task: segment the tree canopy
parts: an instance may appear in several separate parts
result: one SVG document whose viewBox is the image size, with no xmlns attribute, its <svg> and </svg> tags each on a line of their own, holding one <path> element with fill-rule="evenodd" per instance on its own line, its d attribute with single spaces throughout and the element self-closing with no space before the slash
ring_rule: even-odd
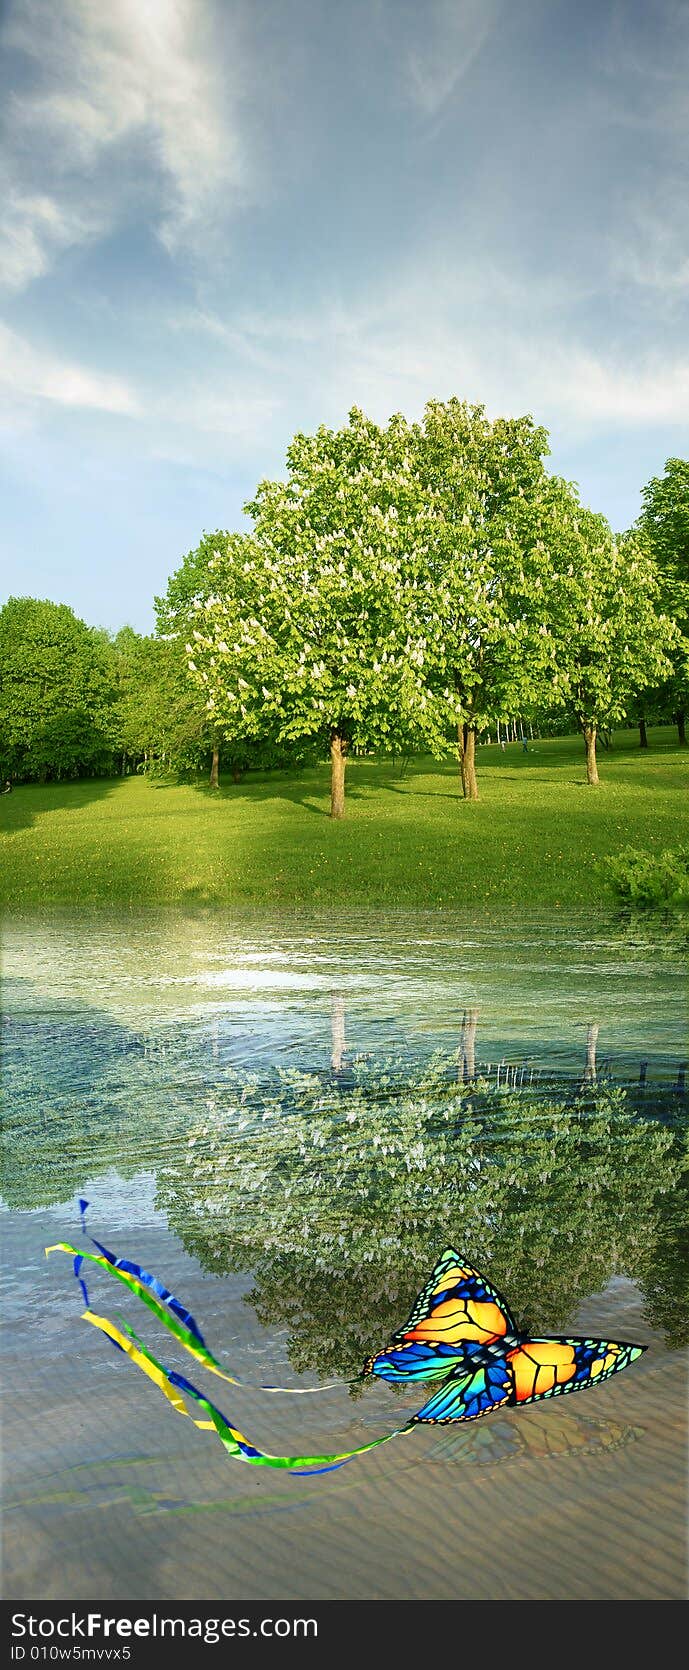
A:
<svg viewBox="0 0 689 1670">
<path fill-rule="evenodd" d="M 597 783 L 596 741 L 598 732 L 625 717 L 634 695 L 657 683 L 670 669 L 668 653 L 677 633 L 662 606 L 661 589 L 653 557 L 634 534 L 615 538 L 606 520 L 581 506 L 573 493 L 559 496 L 557 530 L 553 540 L 558 559 L 549 600 L 551 628 L 556 644 L 556 677 L 567 704 L 586 741 L 588 782 Z"/>
<path fill-rule="evenodd" d="M 11 776 L 53 776 L 86 774 L 109 765 L 108 724 L 114 696 L 111 667 L 101 636 L 79 619 L 67 605 L 25 597 L 11 597 L 0 611 L 0 725 L 1 771 Z"/>
<path fill-rule="evenodd" d="M 202 768 L 210 757 L 213 739 L 204 705 L 188 679 L 184 653 L 179 643 L 149 636 L 140 636 L 126 627 L 112 640 L 118 683 L 118 694 L 114 740 L 122 756 L 134 763 L 144 763 L 149 769 L 186 771 Z"/>
<path fill-rule="evenodd" d="M 543 463 L 548 451 L 546 432 L 529 417 L 489 420 L 483 407 L 453 400 L 428 402 L 422 424 L 404 430 L 414 490 L 413 526 L 418 543 L 422 593 L 428 604 L 427 685 L 433 704 L 436 736 L 447 747 L 453 732 L 457 734 L 463 790 L 468 799 L 478 798 L 474 745 L 478 733 L 504 716 L 532 712 L 552 685 L 554 648 L 547 617 L 548 579 L 552 563 L 549 480 Z"/>
<path fill-rule="evenodd" d="M 633 531 L 616 538 L 604 518 L 581 506 L 575 487 L 546 471 L 547 433 L 529 416 L 489 419 L 483 407 L 455 399 L 429 401 L 419 423 L 397 414 L 380 426 L 355 407 L 343 427 L 293 437 L 283 479 L 261 481 L 246 509 L 252 525 L 248 531 L 206 533 L 155 600 L 157 635 L 146 637 L 125 626 L 115 636 L 88 627 L 64 604 L 12 597 L 0 612 L 0 772 L 21 779 L 101 774 L 118 769 L 195 771 L 211 763 L 211 784 L 217 787 L 221 753 L 236 779 L 248 765 L 279 765 L 331 753 L 331 814 L 343 816 L 346 759 L 352 750 L 404 756 L 423 751 L 438 758 L 457 748 L 464 796 L 477 799 L 476 742 L 507 718 L 563 729 L 572 719 L 585 736 L 588 782 L 597 782 L 596 738 L 624 719 L 636 718 L 644 746 L 647 716 L 675 716 L 683 741 L 689 692 L 689 462 L 672 457 L 643 490 L 643 510 Z"/>
<path fill-rule="evenodd" d="M 343 428 L 296 436 L 288 450 L 286 479 L 262 482 L 247 509 L 253 520 L 252 533 L 207 535 L 173 578 L 158 616 L 163 626 L 188 629 L 189 669 L 221 734 L 295 742 L 309 737 L 332 750 L 331 811 L 338 818 L 344 810 L 344 760 L 350 746 L 400 751 L 424 748 L 439 757 L 458 743 L 464 795 L 476 799 L 476 735 L 502 717 L 566 705 L 586 737 L 588 781 L 597 782 L 596 731 L 625 716 L 634 696 L 672 671 L 666 652 L 675 640 L 652 553 L 638 536 L 615 540 L 605 519 L 583 508 L 573 486 L 546 473 L 547 435 L 530 417 L 489 420 L 483 407 L 452 400 L 428 402 L 422 423 L 410 424 L 398 413 L 382 428 L 355 408 Z"/>
<path fill-rule="evenodd" d="M 642 511 L 637 524 L 638 531 L 648 547 L 657 567 L 663 606 L 675 623 L 677 630 L 676 641 L 669 651 L 671 670 L 660 695 L 662 704 L 676 718 L 681 742 L 686 741 L 686 713 L 689 706 L 689 461 L 674 457 L 668 459 L 662 476 L 652 478 L 642 490 Z"/>
<path fill-rule="evenodd" d="M 336 818 L 343 813 L 345 756 L 349 747 L 435 746 L 424 666 L 429 627 L 420 544 L 411 526 L 419 498 L 402 448 L 396 457 L 381 429 L 355 409 L 343 430 L 319 429 L 314 436 L 297 435 L 288 450 L 286 481 L 263 481 L 248 508 L 255 523 L 251 537 L 220 536 L 209 565 L 216 589 L 194 600 L 195 620 L 189 642 L 190 670 L 207 691 L 209 709 L 226 736 L 240 729 L 257 738 L 269 734 L 282 743 L 312 738 L 330 746 L 332 765 L 331 811 Z"/>
</svg>

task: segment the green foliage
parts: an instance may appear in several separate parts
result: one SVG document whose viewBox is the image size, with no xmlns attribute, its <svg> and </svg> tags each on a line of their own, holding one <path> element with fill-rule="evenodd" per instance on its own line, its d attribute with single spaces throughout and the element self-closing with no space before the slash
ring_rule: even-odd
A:
<svg viewBox="0 0 689 1670">
<path fill-rule="evenodd" d="M 407 756 L 422 749 L 439 758 L 457 745 L 458 730 L 480 736 L 508 715 L 537 719 L 550 731 L 560 729 L 566 711 L 588 735 L 637 714 L 681 717 L 689 697 L 689 463 L 670 458 L 663 477 L 648 483 L 636 533 L 615 541 L 605 520 L 582 508 L 572 487 L 546 474 L 547 434 L 528 417 L 489 421 L 483 408 L 455 400 L 428 402 L 421 424 L 397 415 L 381 428 L 355 408 L 343 428 L 296 436 L 288 449 L 286 479 L 261 482 L 249 506 L 253 532 L 205 534 L 156 600 L 158 638 L 90 631 L 65 605 L 13 598 L 0 613 L 0 771 L 19 779 L 105 771 L 109 744 L 121 770 L 194 773 L 219 749 L 237 781 L 250 766 L 270 767 L 320 757 L 334 738 L 349 750 Z M 61 739 L 60 715 L 75 715 Z"/>
<path fill-rule="evenodd" d="M 221 749 L 224 762 L 237 782 L 251 764 L 261 767 L 285 763 L 287 750 L 276 746 L 276 733 L 268 726 L 247 725 L 236 713 L 231 724 L 224 723 L 221 711 L 214 707 L 210 698 L 208 681 L 198 677 L 196 665 L 189 667 L 190 641 L 204 607 L 212 607 L 219 588 L 231 594 L 251 550 L 251 543 L 245 535 L 218 533 L 203 536 L 198 548 L 188 553 L 180 567 L 170 578 L 165 595 L 154 599 L 158 631 L 166 640 L 179 672 L 181 706 L 197 714 L 208 747 Z"/>
<path fill-rule="evenodd" d="M 598 731 L 624 719 L 635 695 L 658 682 L 669 670 L 668 651 L 676 637 L 671 621 L 663 611 L 658 574 L 653 560 L 641 541 L 630 535 L 616 540 L 605 520 L 580 506 L 571 490 L 559 492 L 553 537 L 557 566 L 548 603 L 556 644 L 557 680 L 568 709 L 582 730 Z"/>
<path fill-rule="evenodd" d="M 165 594 L 154 598 L 157 630 L 160 637 L 181 639 L 188 635 L 189 624 L 196 606 L 214 593 L 214 565 L 219 539 L 222 543 L 229 562 L 231 555 L 238 566 L 242 562 L 247 536 L 238 534 L 204 534 L 198 547 L 187 554 L 180 566 L 169 579 Z"/>
<path fill-rule="evenodd" d="M 253 517 L 253 535 L 207 535 L 173 579 L 158 612 L 162 626 L 188 629 L 189 668 L 221 733 L 285 740 L 338 737 L 359 747 L 403 751 L 425 747 L 438 758 L 456 743 L 458 723 L 479 732 L 508 714 L 527 715 L 566 706 L 582 729 L 599 729 L 623 718 L 634 696 L 672 671 L 666 652 L 677 639 L 663 604 L 654 558 L 639 539 L 615 541 L 605 520 L 582 508 L 571 485 L 546 475 L 547 434 L 529 418 L 488 420 L 483 408 L 454 400 L 429 402 L 421 425 L 397 415 L 382 429 L 354 408 L 345 428 L 296 436 L 288 451 L 286 480 L 262 482 L 247 509 Z"/>
<path fill-rule="evenodd" d="M 225 735 L 241 724 L 253 734 L 289 739 L 337 735 L 355 746 L 400 751 L 425 746 L 438 757 L 455 745 L 458 721 L 479 727 L 509 712 L 526 712 L 552 688 L 553 644 L 545 619 L 550 502 L 543 462 L 547 436 L 529 419 L 488 421 L 482 409 L 454 401 L 430 403 L 421 427 L 396 416 L 383 430 L 355 409 L 344 429 L 296 436 L 288 452 L 287 481 L 263 482 L 248 509 L 254 518 L 253 536 L 219 534 L 205 539 L 171 584 L 163 625 L 181 616 L 190 622 L 189 665 Z"/>
<path fill-rule="evenodd" d="M 663 1214 L 663 1232 L 647 1261 L 643 1284 L 648 1312 L 657 1327 L 661 1329 L 670 1348 L 682 1348 L 689 1337 L 689 1285 L 681 1276 L 689 1267 L 689 1139 L 684 1132 L 684 1158 L 680 1165 Z M 678 1156 L 682 1139 L 677 1137 Z"/>
<path fill-rule="evenodd" d="M 427 706 L 423 670 L 426 629 L 419 605 L 423 576 L 404 505 L 414 495 L 408 460 L 393 457 L 384 432 L 355 410 L 347 426 L 336 432 L 321 427 L 315 436 L 296 436 L 287 453 L 288 480 L 261 483 L 249 508 L 254 518 L 254 536 L 215 535 L 209 564 L 212 588 L 195 597 L 188 648 L 190 670 L 207 696 L 209 710 L 225 736 L 238 733 L 290 743 L 312 737 L 323 748 L 334 734 L 356 747 L 433 744 L 424 719 Z"/>
<path fill-rule="evenodd" d="M 689 612 L 689 460 L 670 458 L 666 463 L 663 475 L 651 479 L 642 491 L 643 508 L 637 526 L 644 534 L 652 547 L 657 564 L 663 575 L 673 614 L 686 618 Z"/>
<path fill-rule="evenodd" d="M 684 910 L 689 908 L 689 845 L 666 849 L 659 854 L 627 848 L 605 862 L 603 870 L 617 897 L 627 905 L 654 910 Z"/>
<path fill-rule="evenodd" d="M 107 776 L 113 769 L 112 741 L 93 723 L 87 712 L 76 710 L 63 712 L 57 712 L 37 726 L 33 733 L 31 745 L 31 775 L 37 777 L 40 782 L 70 778 Z"/>
<path fill-rule="evenodd" d="M 543 460 L 548 451 L 547 434 L 529 418 L 487 420 L 483 407 L 452 400 L 427 404 L 423 424 L 409 430 L 408 444 L 414 488 L 414 537 L 421 543 L 421 584 L 428 611 L 427 681 L 439 739 L 455 735 L 458 720 L 480 730 L 509 714 L 529 714 L 553 687 L 553 644 L 546 613 L 550 567 L 550 487 Z"/>
<path fill-rule="evenodd" d="M 184 771 L 204 768 L 209 761 L 213 743 L 213 735 L 203 704 L 189 682 L 184 658 L 178 643 L 135 634 L 127 627 L 114 640 L 119 689 L 116 716 L 117 749 L 138 767 L 153 771 Z"/>
<path fill-rule="evenodd" d="M 674 717 L 684 715 L 689 707 L 689 461 L 670 457 L 661 477 L 652 478 L 642 492 L 643 508 L 637 524 L 637 530 L 653 556 L 658 572 L 663 606 L 676 625 L 677 637 L 669 652 L 672 672 L 657 695 L 662 707 Z"/>
<path fill-rule="evenodd" d="M 107 769 L 107 743 L 115 691 L 108 647 L 101 634 L 91 631 L 67 606 L 29 598 L 10 598 L 0 612 L 0 772 L 21 781 L 39 777 L 68 775 L 82 771 Z M 70 714 L 69 733 L 61 739 L 61 723 Z"/>
</svg>

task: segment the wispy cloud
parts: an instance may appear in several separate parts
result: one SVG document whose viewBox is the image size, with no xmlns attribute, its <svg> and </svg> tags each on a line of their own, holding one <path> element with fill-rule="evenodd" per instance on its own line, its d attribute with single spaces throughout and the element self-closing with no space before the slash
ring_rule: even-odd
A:
<svg viewBox="0 0 689 1670">
<path fill-rule="evenodd" d="M 303 422 L 341 421 L 351 404 L 359 404 L 381 420 L 397 409 L 416 417 L 430 395 L 445 398 L 452 394 L 485 404 L 491 412 L 531 412 L 548 426 L 563 425 L 578 433 L 600 429 L 684 424 L 689 406 L 689 359 L 649 348 L 634 355 L 587 341 L 561 319 L 557 290 L 535 277 L 527 294 L 511 274 L 467 271 L 455 282 L 431 270 L 368 292 L 361 302 L 264 317 L 248 314 L 235 320 L 225 345 L 247 386 L 263 387 L 267 377 L 288 410 L 299 400 Z M 213 321 L 197 315 L 192 329 L 209 331 Z"/>
<path fill-rule="evenodd" d="M 9 171 L 5 172 L 2 221 L 0 233 L 0 272 L 4 287 L 12 292 L 22 290 L 32 280 L 48 271 L 56 254 L 73 244 L 86 242 L 103 228 L 102 217 L 94 210 L 86 212 L 74 204 L 62 203 L 41 191 L 23 192 L 10 184 Z"/>
<path fill-rule="evenodd" d="M 34 343 L 0 329 L 1 384 L 24 422 L 40 423 L 47 406 L 79 408 L 130 418 L 128 448 L 139 457 L 164 458 L 186 466 L 218 469 L 255 459 L 256 475 L 277 468 L 293 429 L 343 421 L 354 403 L 384 421 L 395 409 L 419 417 L 428 398 L 454 395 L 485 404 L 491 413 L 532 412 L 537 420 L 574 437 L 684 424 L 689 406 L 689 356 L 671 356 L 659 346 L 634 353 L 577 333 L 563 311 L 560 287 L 536 276 L 526 289 L 515 272 L 476 267 L 457 276 L 440 261 L 364 288 L 345 302 L 326 298 L 305 308 L 270 312 L 239 310 L 223 318 L 197 308 L 169 314 L 163 324 L 171 344 L 164 383 L 145 372 L 123 379 L 65 356 L 52 356 Z"/>
<path fill-rule="evenodd" d="M 433 116 L 437 114 L 466 74 L 493 30 L 501 8 L 501 0 L 428 0 L 422 9 L 414 5 L 419 27 L 418 39 L 403 54 L 409 97 L 424 115 Z M 395 12 L 394 21 L 398 27 L 399 15 Z"/>
<path fill-rule="evenodd" d="M 689 106 L 687 102 L 687 74 L 689 70 L 689 8 L 684 0 L 655 0 L 651 7 L 640 0 L 635 9 L 628 0 L 615 0 L 607 20 L 603 20 L 599 42 L 600 66 L 607 79 L 605 90 L 607 120 L 620 125 L 662 134 L 686 136 L 689 129 Z"/>
<path fill-rule="evenodd" d="M 279 396 L 269 393 L 251 376 L 237 372 L 232 378 L 234 392 L 229 395 L 209 379 L 203 388 L 192 382 L 176 389 L 173 401 L 160 399 L 147 406 L 142 425 L 144 432 L 138 446 L 150 457 L 176 463 L 187 468 L 227 469 L 229 463 L 246 465 L 247 458 L 270 454 L 272 438 L 284 422 L 284 413 Z"/>
<path fill-rule="evenodd" d="M 653 306 L 673 307 L 689 292 L 689 170 L 687 181 L 673 181 L 670 189 L 654 193 L 654 201 L 638 197 L 629 204 L 611 249 L 611 275 L 616 281 L 652 293 Z"/>
<path fill-rule="evenodd" d="M 10 209 L 6 230 L 5 282 L 16 289 L 47 270 L 55 251 L 105 231 L 137 200 L 149 209 L 158 237 L 173 252 L 216 226 L 247 194 L 251 174 L 237 119 L 243 78 L 239 47 L 224 51 L 222 62 L 214 50 L 213 14 L 190 0 L 109 0 L 106 6 L 87 0 L 11 0 L 4 27 L 4 48 L 23 66 L 26 82 L 6 102 L 6 193 Z"/>
<path fill-rule="evenodd" d="M 164 386 L 118 376 L 53 352 L 0 323 L 0 424 L 23 433 L 40 432 L 51 412 L 98 413 L 114 419 L 127 418 L 126 431 L 119 431 L 118 448 L 138 458 L 163 459 L 188 467 L 207 467 L 214 470 L 261 450 L 280 426 L 283 405 L 275 381 L 238 359 L 204 367 L 204 374 L 172 365 Z"/>
<path fill-rule="evenodd" d="M 531 386 L 542 410 L 555 411 L 559 418 L 586 430 L 602 426 L 616 429 L 625 427 L 684 426 L 689 408 L 689 355 L 681 362 L 658 353 L 644 355 L 634 365 L 618 363 L 612 358 L 573 346 L 540 344 L 533 342 L 530 353 L 531 369 L 524 368 L 524 385 Z"/>
<path fill-rule="evenodd" d="M 88 409 L 117 415 L 134 416 L 139 409 L 134 390 L 123 380 L 105 373 L 95 372 L 75 362 L 57 357 L 37 347 L 0 324 L 0 387 L 3 391 L 9 414 L 30 410 L 45 402 L 61 407 Z"/>
</svg>

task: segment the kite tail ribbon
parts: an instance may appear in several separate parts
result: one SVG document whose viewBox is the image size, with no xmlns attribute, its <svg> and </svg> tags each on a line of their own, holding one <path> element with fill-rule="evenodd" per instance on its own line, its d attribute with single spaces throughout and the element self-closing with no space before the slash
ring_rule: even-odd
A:
<svg viewBox="0 0 689 1670">
<path fill-rule="evenodd" d="M 252 1385 L 225 1371 L 207 1346 L 200 1329 L 192 1314 L 177 1297 L 153 1275 L 138 1264 L 115 1255 L 89 1234 L 89 1238 L 98 1250 L 96 1254 L 80 1250 L 67 1243 L 59 1243 L 45 1249 L 47 1255 L 55 1251 L 62 1251 L 73 1257 L 75 1275 L 80 1284 L 86 1307 L 89 1308 L 89 1297 L 82 1271 L 83 1260 L 87 1259 L 106 1273 L 118 1279 L 141 1301 L 147 1306 L 163 1325 L 191 1355 L 209 1371 L 232 1385 Z M 299 1387 L 285 1388 L 267 1385 L 253 1386 L 256 1390 L 283 1395 L 306 1395 L 340 1387 L 340 1381 L 313 1387 Z M 84 1228 L 88 1202 L 80 1198 L 79 1207 Z"/>
<path fill-rule="evenodd" d="M 58 1243 L 45 1249 L 46 1256 L 57 1250 L 70 1255 L 86 1308 L 82 1317 L 99 1330 L 151 1380 L 177 1413 L 191 1419 L 200 1431 L 216 1431 L 228 1456 L 252 1464 L 291 1472 L 298 1476 L 308 1476 L 337 1470 L 359 1455 L 366 1453 L 412 1430 L 411 1423 L 351 1451 L 319 1456 L 273 1456 L 259 1449 L 187 1378 L 162 1364 L 123 1320 L 121 1327 L 92 1310 L 86 1281 L 83 1272 L 85 1260 L 118 1280 L 147 1307 L 177 1340 L 203 1367 L 233 1385 L 247 1384 L 224 1371 L 207 1346 L 193 1316 L 158 1279 L 131 1261 L 118 1258 L 89 1236 L 98 1250 L 95 1254 L 66 1243 Z M 196 1404 L 206 1415 L 206 1419 L 192 1417 L 184 1402 L 186 1398 Z M 255 1388 L 267 1391 L 326 1390 L 322 1388 Z M 83 1220 L 87 1202 L 79 1201 Z"/>
<path fill-rule="evenodd" d="M 201 1431 L 216 1431 L 230 1458 L 261 1466 L 288 1471 L 298 1476 L 310 1476 L 337 1470 L 359 1455 L 366 1453 L 412 1430 L 411 1423 L 353 1450 L 332 1455 L 274 1456 L 262 1451 L 252 1444 L 200 1390 L 185 1377 L 165 1367 L 125 1324 L 124 1332 L 108 1319 L 92 1311 L 89 1306 L 82 1317 L 101 1331 L 154 1383 L 176 1412 L 193 1420 L 194 1425 Z M 208 1419 L 197 1419 L 190 1415 L 181 1394 L 196 1403 L 207 1415 Z"/>
</svg>

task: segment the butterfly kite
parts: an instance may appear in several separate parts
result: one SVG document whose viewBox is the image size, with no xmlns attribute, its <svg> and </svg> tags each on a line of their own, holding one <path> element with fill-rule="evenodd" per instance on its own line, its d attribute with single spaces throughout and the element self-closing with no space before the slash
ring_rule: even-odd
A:
<svg viewBox="0 0 689 1670">
<path fill-rule="evenodd" d="M 107 1336 L 156 1386 L 179 1414 L 190 1417 L 189 1402 L 203 1412 L 202 1418 L 191 1416 L 199 1430 L 216 1432 L 230 1458 L 301 1474 L 334 1471 L 355 1457 L 413 1431 L 416 1426 L 475 1420 L 501 1408 L 521 1406 L 598 1384 L 631 1364 L 646 1348 L 634 1344 L 577 1337 L 546 1337 L 521 1334 L 503 1298 L 477 1270 L 465 1263 L 452 1248 L 444 1252 L 414 1304 L 406 1325 L 395 1333 L 389 1346 L 365 1362 L 362 1378 L 373 1376 L 399 1384 L 433 1384 L 432 1395 L 405 1425 L 350 1452 L 317 1456 L 272 1456 L 256 1448 L 189 1379 L 160 1362 L 125 1322 L 119 1326 L 92 1310 L 83 1271 L 85 1260 L 117 1279 L 147 1307 L 193 1358 L 213 1374 L 234 1385 L 246 1384 L 223 1368 L 206 1345 L 191 1312 L 154 1276 L 128 1259 L 118 1258 L 95 1240 L 96 1253 L 82 1251 L 64 1242 L 45 1250 L 70 1253 L 86 1306 L 83 1317 Z M 296 1390 L 267 1386 L 258 1389 L 269 1392 Z M 80 1202 L 82 1220 L 88 1203 Z"/>
</svg>

